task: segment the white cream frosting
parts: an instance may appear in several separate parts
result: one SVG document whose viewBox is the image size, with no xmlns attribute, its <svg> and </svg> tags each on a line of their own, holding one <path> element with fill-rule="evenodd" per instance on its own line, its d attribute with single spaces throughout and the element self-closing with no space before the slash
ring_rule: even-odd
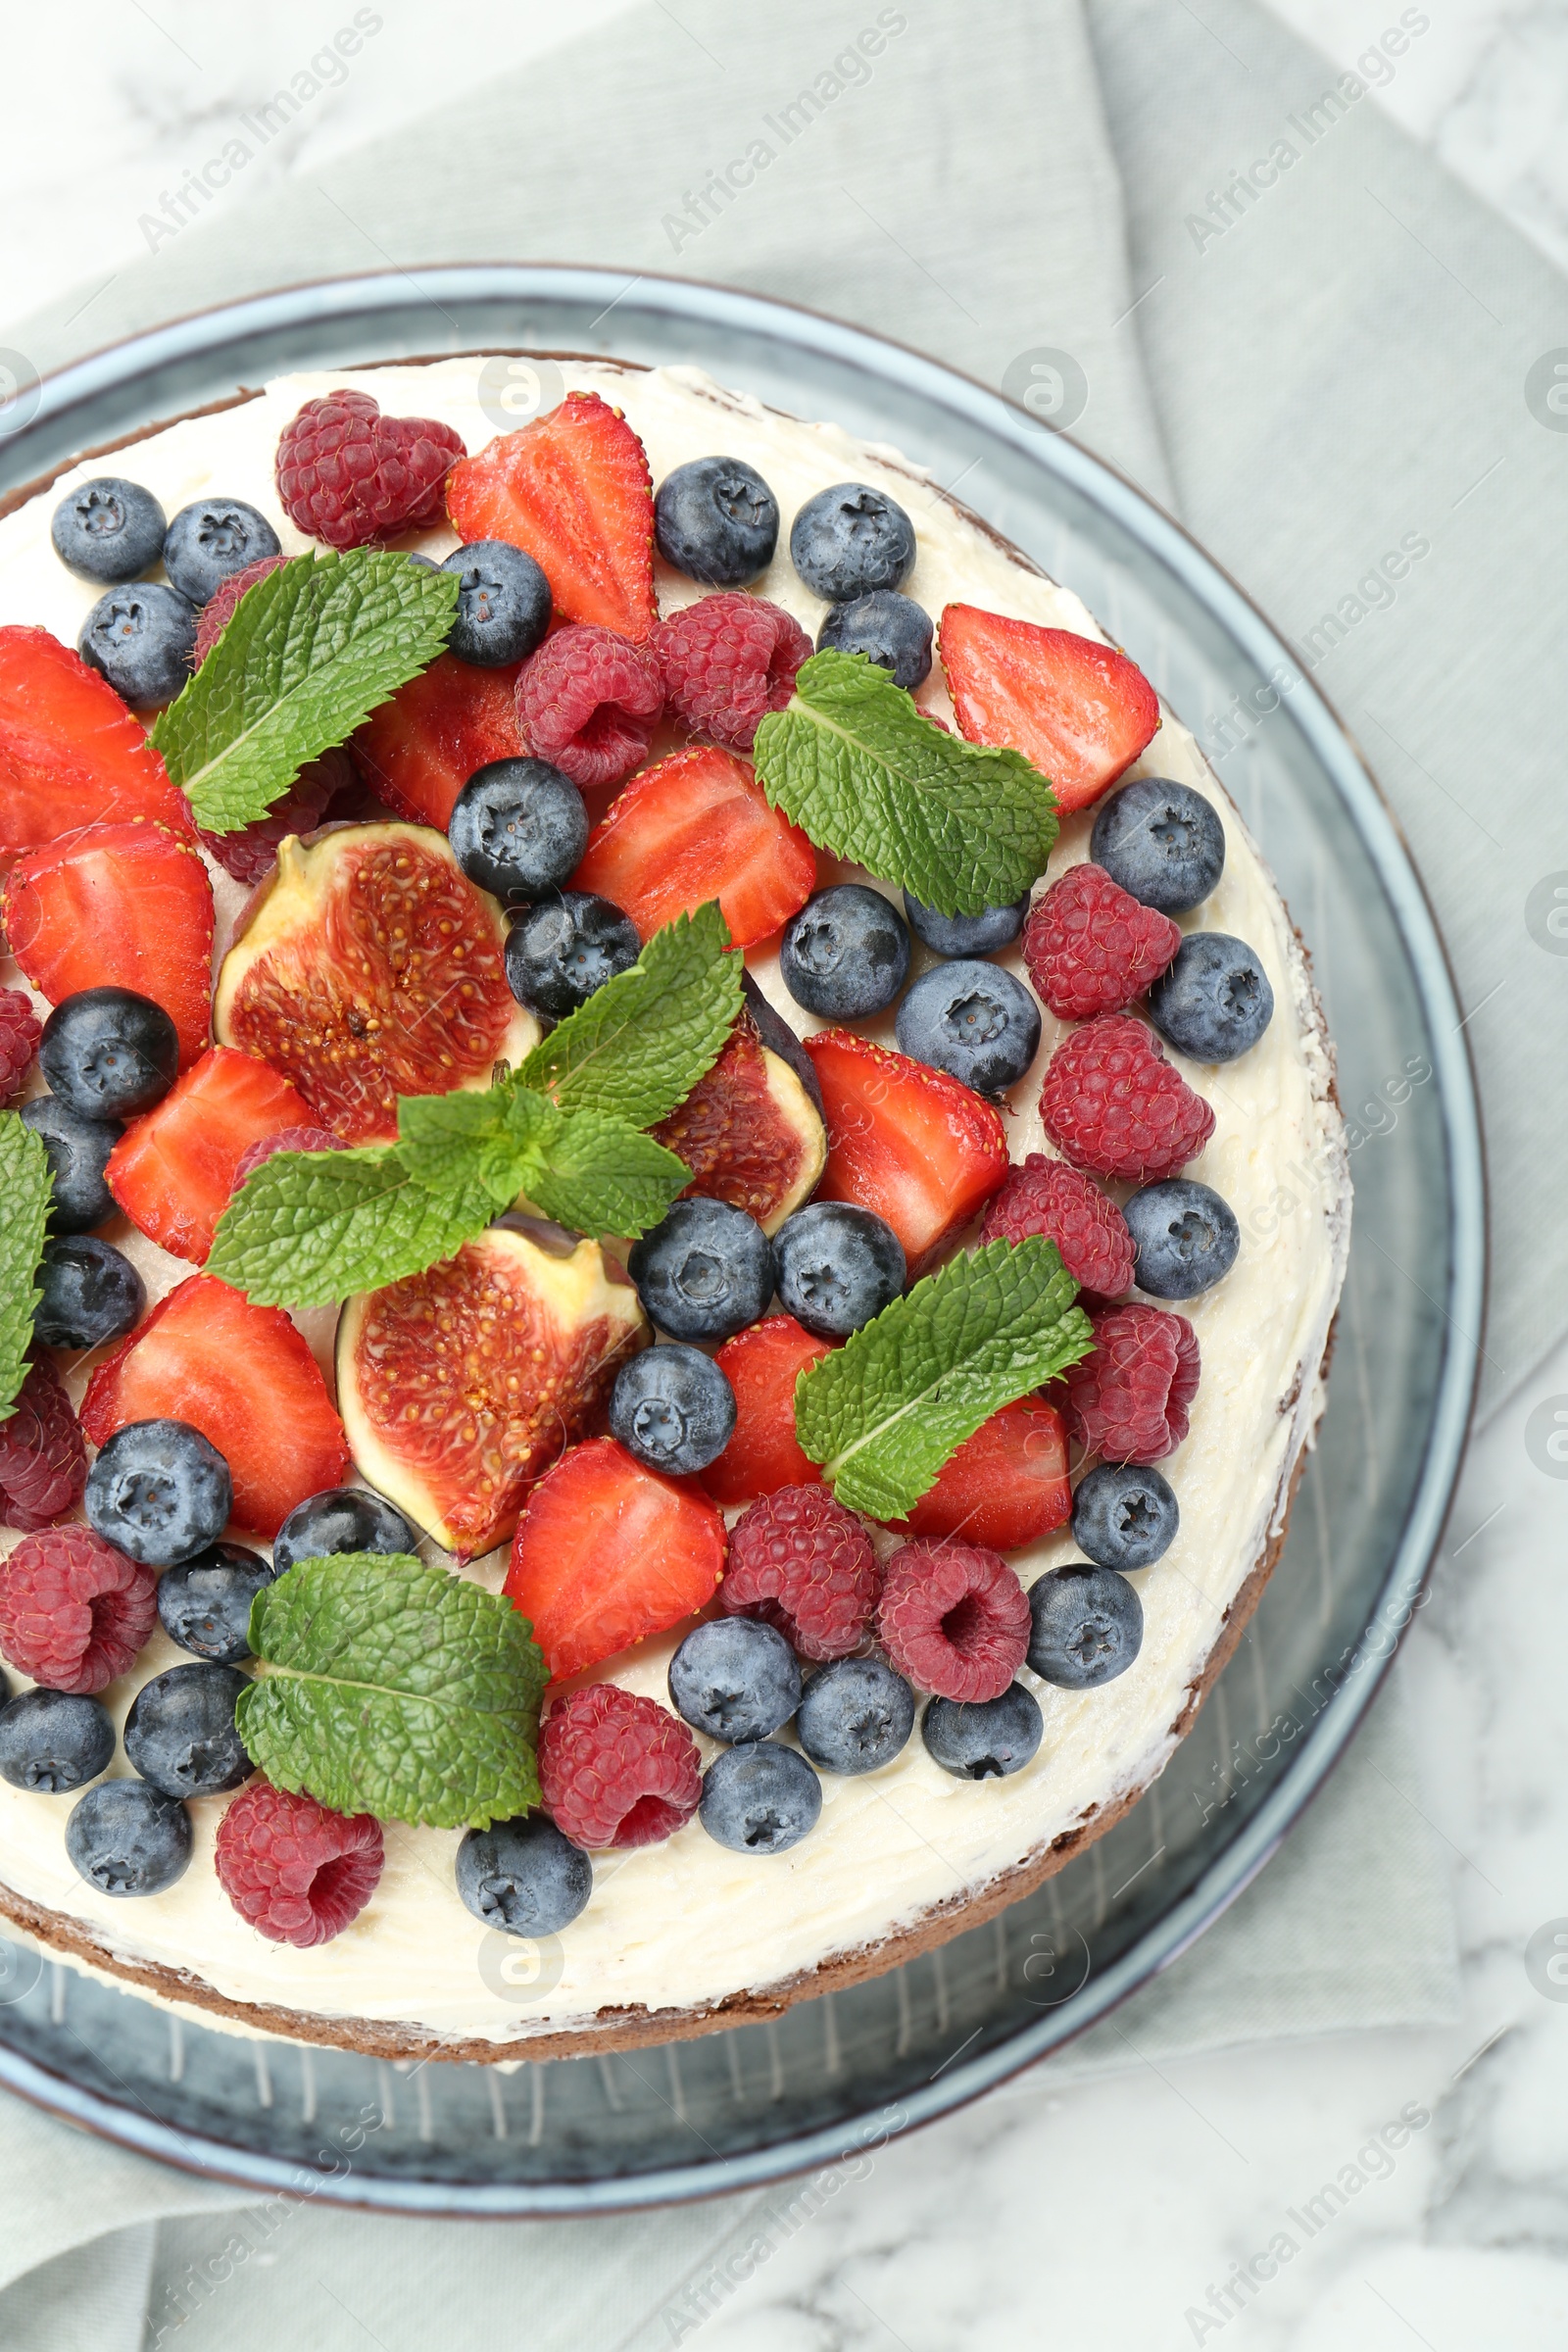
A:
<svg viewBox="0 0 1568 2352">
<path fill-rule="evenodd" d="M 280 2005 L 319 2017 L 406 2024 L 451 2039 L 499 2042 L 592 2026 L 602 2010 L 684 2011 L 781 1983 L 882 1938 L 976 1889 L 1148 1784 L 1171 1754 L 1174 1730 L 1234 1599 L 1275 1529 L 1292 1469 L 1321 1407 L 1318 1368 L 1344 1274 L 1349 1195 L 1330 1065 L 1300 955 L 1278 891 L 1231 803 L 1189 733 L 1169 712 L 1133 773 L 1171 775 L 1200 787 L 1224 814 L 1228 857 L 1220 886 L 1185 925 L 1229 931 L 1254 946 L 1274 987 L 1276 1017 L 1256 1048 L 1223 1068 L 1176 1063 L 1214 1106 L 1215 1133 L 1188 1173 L 1215 1186 L 1233 1204 L 1245 1237 L 1238 1266 L 1213 1292 L 1184 1306 L 1201 1345 L 1202 1375 L 1186 1443 L 1161 1466 L 1181 1501 L 1181 1532 L 1161 1562 L 1136 1579 L 1147 1616 L 1144 1648 L 1132 1669 L 1103 1689 L 1075 1694 L 1035 1681 L 1046 1728 L 1038 1756 L 1013 1778 L 969 1785 L 938 1770 L 916 1735 L 895 1763 L 862 1779 L 823 1775 L 820 1824 L 790 1853 L 767 1860 L 729 1853 L 693 1821 L 666 1843 L 596 1859 L 593 1900 L 560 1939 L 561 1979 L 546 1996 L 520 2000 L 496 1974 L 496 1939 L 460 1903 L 452 1875 L 458 1834 L 388 1824 L 385 1870 L 372 1901 L 337 1939 L 309 1952 L 270 1943 L 242 1921 L 219 1888 L 211 1857 L 225 1798 L 194 1802 L 195 1855 L 182 1880 L 159 1897 L 116 1901 L 75 1877 L 62 1836 L 74 1797 L 26 1794 L 0 1782 L 0 1874 L 17 1893 L 83 1925 L 110 1954 L 189 1973 L 234 2003 Z M 815 491 L 849 477 L 886 488 L 913 516 L 919 553 L 906 591 L 934 615 L 955 599 L 1102 638 L 1081 601 L 1011 556 L 893 451 L 776 415 L 686 368 L 640 371 L 565 365 L 566 387 L 604 391 L 643 436 L 656 482 L 680 462 L 716 451 L 746 457 L 772 485 L 784 517 L 778 557 L 757 587 L 816 631 L 824 608 L 803 588 L 786 555 L 790 517 Z M 120 458 L 89 461 L 0 523 L 0 622 L 40 623 L 72 643 L 96 592 L 61 566 L 48 541 L 52 508 L 74 482 L 122 466 L 173 511 L 202 494 L 245 497 L 275 520 L 286 553 L 309 544 L 279 516 L 271 465 L 279 431 L 304 401 L 343 382 L 364 386 L 391 413 L 431 415 L 455 426 L 472 451 L 493 437 L 476 396 L 480 360 L 467 358 L 349 374 L 288 376 L 243 406 L 169 426 Z M 1036 1106 L 1041 1075 L 1063 1028 L 1047 1013 L 1038 1063 L 1012 1094 L 1012 1155 L 1046 1148 Z M 662 1700 L 673 1635 L 611 1665 L 613 1680 Z M 158 1297 L 193 1271 L 125 1228 L 110 1227 Z M 160 1632 L 106 1702 L 121 1720 L 141 1683 L 184 1657 Z M 1067 1531 L 1012 1557 L 1025 1581 L 1075 1554 Z M 755 961 L 760 981 L 797 1029 L 816 1027 L 785 994 L 771 956 Z M 1051 875 L 1087 854 L 1088 819 L 1067 819 Z M 245 893 L 216 872 L 220 953 Z M 660 565 L 658 590 L 666 611 L 705 592 Z M 507 1558 L 498 1551 L 467 1571 L 498 1590 Z M 331 1316 L 300 1318 L 325 1362 Z M 457 543 L 446 529 L 409 539 L 438 558 Z M 938 669 L 918 700 L 948 713 Z"/>
</svg>

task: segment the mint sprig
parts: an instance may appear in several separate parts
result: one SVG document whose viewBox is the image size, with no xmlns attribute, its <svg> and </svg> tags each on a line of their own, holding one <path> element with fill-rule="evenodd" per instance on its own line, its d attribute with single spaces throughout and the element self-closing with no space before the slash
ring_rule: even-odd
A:
<svg viewBox="0 0 1568 2352">
<path fill-rule="evenodd" d="M 719 1054 L 741 1010 L 741 958 L 729 952 L 729 929 L 716 902 L 710 902 L 656 931 L 632 968 L 609 980 L 532 1051 L 518 1073 L 522 1084 L 548 1092 L 563 1110 L 593 1109 L 614 1115 L 639 1127 L 655 1126 L 684 1100 Z"/>
<path fill-rule="evenodd" d="M 483 1827 L 538 1804 L 535 1738 L 547 1670 L 528 1622 L 505 1597 L 410 1555 L 355 1553 L 301 1561 L 256 1596 L 248 1633 L 257 1676 L 238 1700 L 235 1723 L 254 1763 L 284 1790 L 305 1791 L 332 1810 L 441 1828 Z"/>
<path fill-rule="evenodd" d="M 36 1277 L 44 1244 L 53 1189 L 52 1169 L 42 1141 L 14 1110 L 0 1110 L 0 1200 L 5 1204 L 0 1223 L 0 1424 L 10 1418 L 27 1372 L 27 1356 L 34 1340 L 33 1315 L 40 1297 Z"/>
<path fill-rule="evenodd" d="M 202 827 L 220 834 L 237 830 L 265 815 L 309 761 L 344 741 L 367 716 L 443 651 L 455 614 L 460 583 L 454 574 L 411 564 L 404 554 L 361 548 L 347 553 L 294 558 L 247 590 L 202 666 L 158 718 L 149 737 Z"/>
<path fill-rule="evenodd" d="M 1094 1344 L 1089 1317 L 1073 1303 L 1077 1290 L 1054 1244 L 1034 1236 L 1016 1245 L 1001 1240 L 956 1259 L 921 1281 L 801 1377 L 796 1388 L 796 1432 L 804 1451 L 823 1468 L 839 1500 L 874 1519 L 900 1520 L 930 1488 L 951 1456 L 991 1415 L 1088 1354 Z"/>
<path fill-rule="evenodd" d="M 766 797 L 804 830 L 813 843 L 865 868 L 947 915 L 972 914 L 1017 900 L 1044 870 L 1058 831 L 1055 797 L 1044 776 L 1015 749 L 971 745 L 932 724 L 886 672 L 863 656 L 827 649 L 803 663 L 790 705 L 761 718 L 753 758 Z"/>
</svg>

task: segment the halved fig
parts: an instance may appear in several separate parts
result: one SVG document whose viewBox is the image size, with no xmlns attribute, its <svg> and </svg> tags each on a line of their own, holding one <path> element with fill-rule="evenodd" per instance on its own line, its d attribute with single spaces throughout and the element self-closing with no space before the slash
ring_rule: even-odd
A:
<svg viewBox="0 0 1568 2352">
<path fill-rule="evenodd" d="M 583 1239 L 567 1250 L 552 1233 L 496 1225 L 424 1273 L 351 1299 L 342 1310 L 337 1341 L 339 1406 L 356 1462 L 367 1480 L 461 1560 L 482 1553 L 511 1535 L 531 1485 L 596 1422 L 618 1368 L 650 1336 L 637 1293 L 596 1244 Z"/>
<path fill-rule="evenodd" d="M 275 874 L 257 891 L 220 973 L 213 1010 L 216 1039 L 266 1060 L 298 1090 L 321 1123 L 348 1145 L 394 1139 L 397 1098 L 487 1087 L 496 1060 L 519 1061 L 539 1039 L 538 1022 L 514 1000 L 504 973 L 506 919 L 499 904 L 466 878 L 445 837 L 426 827 L 392 821 L 333 827 L 280 844 Z"/>
<path fill-rule="evenodd" d="M 780 1054 L 764 1045 L 751 1012 L 744 1007 L 720 1055 L 690 1095 L 653 1133 L 694 1172 L 688 1194 L 715 1198 L 747 1211 L 771 1235 L 810 1195 L 826 1166 L 827 1143 L 825 1124 L 796 1071 Z"/>
</svg>

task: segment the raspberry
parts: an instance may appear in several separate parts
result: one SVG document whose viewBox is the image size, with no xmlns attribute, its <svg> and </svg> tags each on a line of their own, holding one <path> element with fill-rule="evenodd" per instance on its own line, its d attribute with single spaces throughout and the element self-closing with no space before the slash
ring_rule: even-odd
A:
<svg viewBox="0 0 1568 2352">
<path fill-rule="evenodd" d="M 192 668 L 199 668 L 226 625 L 243 594 L 251 587 L 290 559 L 279 554 L 260 559 L 222 581 L 198 616 L 192 659 Z"/>
<path fill-rule="evenodd" d="M 1064 1265 L 1086 1296 L 1107 1301 L 1122 1296 L 1133 1282 L 1135 1249 L 1121 1210 L 1087 1175 L 1063 1161 L 1031 1152 L 1023 1162 L 1015 1165 L 987 1208 L 981 1234 L 982 1244 L 1002 1239 L 1015 1244 L 1031 1236 L 1042 1236 L 1055 1243 Z"/>
<path fill-rule="evenodd" d="M 309 1949 L 335 1936 L 357 1917 L 374 1892 L 384 1864 L 383 1837 L 380 1822 L 368 1815 L 348 1817 L 323 1807 L 307 1794 L 284 1792 L 258 1775 L 235 1795 L 218 1828 L 214 1860 L 218 1879 L 237 1912 L 266 1938 Z"/>
<path fill-rule="evenodd" d="M 284 1151 L 306 1152 L 332 1151 L 340 1148 L 337 1138 L 328 1131 L 315 1126 L 303 1125 L 282 1130 L 257 1140 L 246 1147 L 235 1166 L 232 1189 L 235 1193 L 252 1171 L 276 1152 Z"/>
<path fill-rule="evenodd" d="M 619 783 L 645 759 L 663 703 L 663 689 L 654 653 L 595 624 L 573 623 L 559 628 L 520 668 L 516 686 L 516 709 L 525 749 L 560 767 L 580 789 Z"/>
<path fill-rule="evenodd" d="M 276 485 L 286 513 L 299 529 L 342 551 L 442 520 L 442 492 L 448 470 L 466 454 L 462 439 L 452 428 L 428 418 L 383 416 L 375 400 L 364 392 L 341 389 L 305 405 L 280 434 L 275 463 Z"/>
<path fill-rule="evenodd" d="M 636 1847 L 671 1837 L 698 1808 L 702 1786 L 699 1752 L 688 1728 L 656 1701 L 607 1683 L 579 1690 L 555 1706 L 543 1724 L 539 1740 L 538 1767 L 543 1804 L 564 1837 L 581 1847 Z"/>
<path fill-rule="evenodd" d="M 823 1661 L 850 1655 L 861 1646 L 870 1627 L 881 1585 L 881 1572 L 869 1535 L 863 1525 L 822 1487 L 784 1487 L 753 1503 L 731 1528 L 727 1567 L 717 1594 L 725 1612 L 758 1617 L 783 1634 L 803 1657 Z"/>
<path fill-rule="evenodd" d="M 1188 1436 L 1190 1406 L 1199 1385 L 1200 1364 L 1197 1335 L 1186 1317 L 1143 1304 L 1129 1304 L 1094 1315 L 1095 1350 L 1066 1373 L 1067 1414 L 1072 1434 L 1081 1445 L 1108 1461 L 1150 1464 L 1166 1456 Z"/>
<path fill-rule="evenodd" d="M 1133 1016 L 1104 1013 L 1069 1035 L 1054 1053 L 1043 1083 L 1039 1109 L 1048 1132 L 1074 1165 L 1102 1174 L 1146 1183 L 1172 1176 L 1200 1151 L 1214 1129 L 1214 1112 L 1170 1064 L 1151 1031 Z"/>
<path fill-rule="evenodd" d="M 1140 904 L 1097 864 L 1085 862 L 1071 868 L 1033 906 L 1023 931 L 1022 954 L 1037 990 L 1054 1014 L 1068 1020 L 1123 1009 L 1169 966 L 1181 943 L 1181 930 L 1168 915 Z"/>
<path fill-rule="evenodd" d="M 335 794 L 356 784 L 357 777 L 346 751 L 331 748 L 302 769 L 282 799 L 263 816 L 235 831 L 220 835 L 197 828 L 203 847 L 234 879 L 252 887 L 269 876 L 274 867 L 278 846 L 286 836 L 310 834 L 320 824 Z"/>
<path fill-rule="evenodd" d="M 129 1669 L 156 1623 L 157 1569 L 137 1563 L 85 1525 L 74 1524 L 24 1535 L 0 1566 L 0 1652 L 24 1673 L 48 1688 L 74 1694 L 96 1694 Z"/>
<path fill-rule="evenodd" d="M 47 1358 L 32 1361 L 11 1415 L 0 1427 L 0 1519 L 15 1530 L 37 1531 L 59 1518 L 81 1498 L 86 1472 L 84 1441 L 69 1398 Z"/>
<path fill-rule="evenodd" d="M 810 640 L 793 617 L 775 604 L 738 591 L 709 596 L 657 624 L 652 641 L 670 710 L 686 729 L 741 753 L 751 750 L 760 720 L 769 710 L 782 710 L 792 696 L 797 672 L 811 651 Z"/>
<path fill-rule="evenodd" d="M 22 990 L 3 988 L 0 992 L 0 1102 L 8 1102 L 16 1092 L 26 1072 L 41 1036 L 41 1025 L 29 997 Z"/>
<path fill-rule="evenodd" d="M 954 1701 L 974 1702 L 998 1698 L 1008 1687 L 1027 1652 L 1031 1621 L 1027 1594 L 1013 1569 L 993 1549 L 950 1540 L 910 1543 L 895 1552 L 886 1564 L 876 1630 L 891 1662 L 917 1686 Z"/>
</svg>

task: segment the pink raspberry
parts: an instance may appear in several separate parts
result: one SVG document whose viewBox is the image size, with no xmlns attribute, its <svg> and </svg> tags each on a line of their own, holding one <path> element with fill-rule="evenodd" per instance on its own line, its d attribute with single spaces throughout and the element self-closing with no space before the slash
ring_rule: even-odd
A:
<svg viewBox="0 0 1568 2352">
<path fill-rule="evenodd" d="M 881 1570 L 866 1527 L 821 1486 L 782 1488 L 748 1506 L 730 1532 L 727 1565 L 717 1595 L 725 1613 L 750 1615 L 773 1626 L 807 1659 L 825 1661 L 855 1653 L 868 1635 L 881 1585 Z"/>
<path fill-rule="evenodd" d="M 1168 1061 L 1148 1026 L 1128 1014 L 1100 1014 L 1067 1037 L 1054 1054 L 1041 1089 L 1040 1109 L 1045 1128 L 1073 1165 L 1106 1176 L 1147 1183 L 1174 1175 L 1200 1152 L 1214 1129 L 1214 1111 Z"/>
<path fill-rule="evenodd" d="M 96 1694 L 129 1669 L 156 1624 L 158 1570 L 135 1562 L 88 1527 L 73 1524 L 24 1535 L 0 1566 L 0 1652 L 21 1671 L 45 1687 L 74 1694 Z"/>
<path fill-rule="evenodd" d="M 287 836 L 310 834 L 320 824 L 337 793 L 357 787 L 358 777 L 347 752 L 331 748 L 302 769 L 284 796 L 267 814 L 241 829 L 222 835 L 197 828 L 203 847 L 234 878 L 252 888 L 271 873 L 280 842 Z"/>
<path fill-rule="evenodd" d="M 278 1152 L 308 1152 L 333 1151 L 340 1148 L 338 1139 L 328 1131 L 311 1124 L 281 1130 L 248 1145 L 236 1164 L 232 1189 L 235 1194 L 252 1171 Z"/>
<path fill-rule="evenodd" d="M 1139 1303 L 1107 1309 L 1094 1316 L 1095 1349 L 1065 1374 L 1068 1423 L 1076 1442 L 1108 1461 L 1151 1464 L 1170 1453 L 1188 1435 L 1190 1407 L 1201 1375 L 1199 1344 L 1192 1324 L 1181 1315 Z"/>
<path fill-rule="evenodd" d="M 877 1634 L 891 1662 L 916 1686 L 954 1701 L 972 1702 L 993 1700 L 1008 1688 L 1027 1651 L 1031 1621 L 1027 1594 L 1013 1569 L 995 1550 L 952 1540 L 908 1543 L 888 1559 L 877 1616 Z"/>
<path fill-rule="evenodd" d="M 538 1765 L 543 1805 L 564 1837 L 581 1847 L 632 1847 L 657 1842 L 672 1835 L 698 1808 L 702 1784 L 700 1755 L 688 1728 L 654 1700 L 607 1683 L 581 1689 L 558 1703 L 544 1721 L 539 1739 Z"/>
<path fill-rule="evenodd" d="M 1181 930 L 1168 915 L 1139 903 L 1097 864 L 1086 862 L 1070 868 L 1032 907 L 1023 931 L 1022 954 L 1035 987 L 1053 1012 L 1067 1020 L 1123 1009 L 1167 968 L 1181 944 Z"/>
<path fill-rule="evenodd" d="M 383 1868 L 384 1850 L 381 1824 L 368 1814 L 351 1817 L 326 1809 L 307 1794 L 284 1791 L 258 1775 L 244 1786 L 229 1804 L 217 1833 L 214 1868 L 235 1910 L 266 1938 L 306 1949 L 333 1938 L 359 1915 L 373 1894 Z"/>
<path fill-rule="evenodd" d="M 466 452 L 455 430 L 430 418 L 384 416 L 373 397 L 360 391 L 340 389 L 305 405 L 280 434 L 275 463 L 276 485 L 286 513 L 299 529 L 338 550 L 366 545 L 442 520 L 442 491 L 448 471 Z"/>
<path fill-rule="evenodd" d="M 770 602 L 739 591 L 710 595 L 657 624 L 652 639 L 670 711 L 687 730 L 739 752 L 751 750 L 760 718 L 768 711 L 783 709 L 793 694 L 797 671 L 811 653 L 810 640 L 792 615 Z"/>
<path fill-rule="evenodd" d="M 29 997 L 22 990 L 3 988 L 0 992 L 0 1102 L 8 1102 L 16 1093 L 27 1071 L 41 1036 L 41 1025 Z"/>
<path fill-rule="evenodd" d="M 619 783 L 645 760 L 663 702 L 663 686 L 653 651 L 593 623 L 568 623 L 556 631 L 520 668 L 516 684 L 516 708 L 524 749 L 560 767 L 581 789 Z"/>
<path fill-rule="evenodd" d="M 1033 1235 L 1054 1241 L 1066 1268 L 1087 1298 L 1108 1300 L 1121 1297 L 1133 1282 L 1135 1248 L 1120 1209 L 1089 1177 L 1065 1162 L 1033 1152 L 1013 1168 L 988 1205 L 981 1233 L 982 1244 L 1002 1238 L 1015 1244 Z"/>
<path fill-rule="evenodd" d="M 85 1444 L 70 1399 L 47 1358 L 32 1361 L 10 1417 L 0 1425 L 0 1519 L 11 1528 L 33 1532 L 49 1525 L 79 1501 L 86 1481 Z"/>
<path fill-rule="evenodd" d="M 249 588 L 290 560 L 281 554 L 258 560 L 222 581 L 199 615 L 192 658 L 193 668 L 199 668 L 224 629 L 241 598 Z"/>
</svg>

